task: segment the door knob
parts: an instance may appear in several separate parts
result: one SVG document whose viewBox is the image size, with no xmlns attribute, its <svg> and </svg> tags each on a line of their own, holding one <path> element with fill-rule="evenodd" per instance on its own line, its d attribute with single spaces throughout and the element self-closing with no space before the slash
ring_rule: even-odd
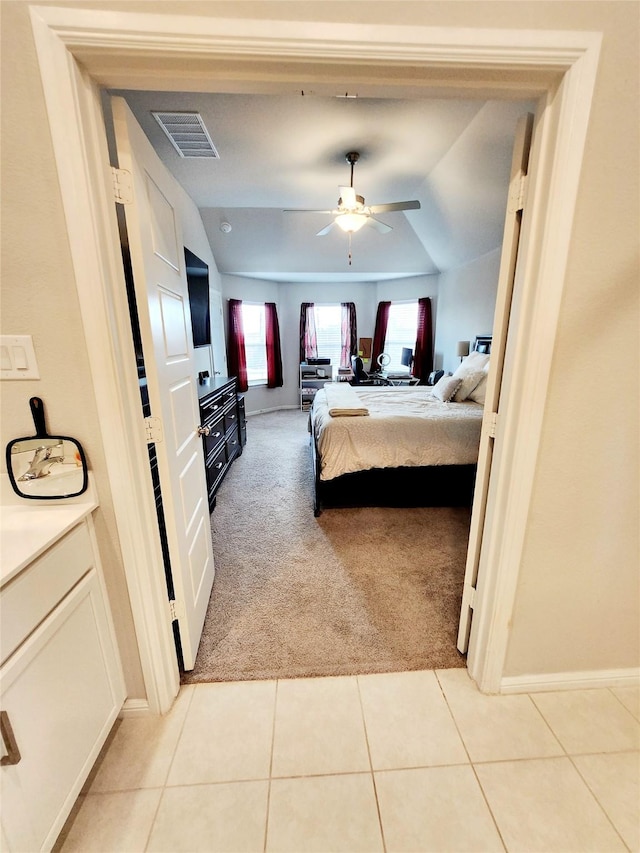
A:
<svg viewBox="0 0 640 853">
<path fill-rule="evenodd" d="M 206 426 L 198 426 L 197 429 L 197 434 L 200 436 L 209 436 L 210 432 L 210 427 Z"/>
</svg>

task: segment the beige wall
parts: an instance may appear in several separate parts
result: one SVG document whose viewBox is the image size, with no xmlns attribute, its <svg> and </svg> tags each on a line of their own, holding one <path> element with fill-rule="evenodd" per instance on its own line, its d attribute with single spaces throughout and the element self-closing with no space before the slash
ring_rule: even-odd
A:
<svg viewBox="0 0 640 853">
<path fill-rule="evenodd" d="M 28 401 L 32 395 L 43 398 L 49 431 L 71 435 L 81 442 L 96 480 L 100 502 L 95 518 L 96 532 L 121 653 L 128 698 L 145 698 L 145 692 L 106 468 L 90 371 L 47 118 L 26 3 L 1 2 L 1 71 L 2 129 L 1 328 L 4 334 L 32 334 L 41 380 L 1 382 L 0 442 L 3 448 L 11 438 L 34 433 Z M 1 464 L 6 471 L 3 452 Z"/>
<path fill-rule="evenodd" d="M 506 674 L 538 673 L 637 667 L 640 663 L 638 521 L 638 371 L 639 193 L 638 174 L 639 129 L 638 7 L 636 3 L 594 3 L 584 10 L 584 26 L 605 31 L 604 39 L 557 340 L 532 507 L 518 589 Z"/>
<path fill-rule="evenodd" d="M 638 512 L 638 18 L 636 2 L 441 2 L 350 3 L 336 2 L 211 2 L 154 4 L 154 11 L 249 17 L 343 20 L 381 23 L 545 29 L 586 29 L 605 33 L 582 179 L 530 515 L 507 660 L 507 675 L 632 667 L 639 665 Z M 2 441 L 30 431 L 27 398 L 36 393 L 46 401 L 51 426 L 76 435 L 85 446 L 98 477 L 102 506 L 99 515 L 101 544 L 107 556 L 121 634 L 132 643 L 131 620 L 125 611 L 120 562 L 86 357 L 41 86 L 37 72 L 26 3 L 2 2 L 2 186 L 3 190 L 2 267 L 3 332 L 33 334 L 43 378 L 39 383 L 3 383 Z M 145 2 L 103 3 L 79 3 L 88 7 L 150 11 Z M 129 653 L 128 682 L 135 687 L 137 670 Z"/>
</svg>

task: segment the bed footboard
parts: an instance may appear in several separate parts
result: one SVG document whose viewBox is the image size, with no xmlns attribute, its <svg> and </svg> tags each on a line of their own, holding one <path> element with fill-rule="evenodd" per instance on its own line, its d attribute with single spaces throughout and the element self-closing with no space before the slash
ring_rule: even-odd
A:
<svg viewBox="0 0 640 853">
<path fill-rule="evenodd" d="M 326 481 L 316 479 L 314 499 L 314 516 L 319 516 L 323 508 L 357 507 L 368 506 L 391 507 L 472 506 L 476 469 L 476 465 L 457 465 L 452 466 L 412 467 L 374 469 L 348 474 Z"/>
<path fill-rule="evenodd" d="M 320 477 L 321 463 L 313 421 L 310 413 L 309 422 L 310 442 L 314 479 L 314 492 L 313 503 L 314 517 L 318 517 L 321 512 L 321 499 L 320 495 L 321 489 L 321 482 Z"/>
<path fill-rule="evenodd" d="M 477 465 L 446 465 L 419 467 L 377 468 L 342 475 L 329 480 L 321 480 L 321 459 L 313 419 L 310 414 L 309 422 L 310 444 L 314 478 L 313 510 L 315 518 L 319 516 L 324 508 L 338 508 L 372 506 L 387 507 L 472 506 Z"/>
</svg>

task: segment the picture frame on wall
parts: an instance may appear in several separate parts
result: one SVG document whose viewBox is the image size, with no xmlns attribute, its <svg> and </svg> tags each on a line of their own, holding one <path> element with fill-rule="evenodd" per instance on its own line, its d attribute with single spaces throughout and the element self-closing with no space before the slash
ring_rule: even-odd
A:
<svg viewBox="0 0 640 853">
<path fill-rule="evenodd" d="M 359 338 L 359 344 L 358 353 L 361 358 L 365 359 L 370 360 L 371 356 L 372 348 L 372 338 L 366 337 L 368 338 Z"/>
</svg>

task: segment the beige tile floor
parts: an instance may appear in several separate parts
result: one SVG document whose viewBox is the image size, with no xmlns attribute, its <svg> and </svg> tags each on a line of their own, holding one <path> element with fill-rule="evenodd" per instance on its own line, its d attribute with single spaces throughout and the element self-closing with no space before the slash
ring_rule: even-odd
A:
<svg viewBox="0 0 640 853">
<path fill-rule="evenodd" d="M 503 696 L 480 695 L 464 668 L 350 677 L 192 685 L 184 687 L 169 714 L 161 719 L 124 718 L 118 725 L 56 848 L 65 852 L 135 853 L 139 851 L 270 851 L 367 851 L 525 851 L 529 853 L 640 850 L 640 690 L 633 688 L 585 690 Z"/>
</svg>

